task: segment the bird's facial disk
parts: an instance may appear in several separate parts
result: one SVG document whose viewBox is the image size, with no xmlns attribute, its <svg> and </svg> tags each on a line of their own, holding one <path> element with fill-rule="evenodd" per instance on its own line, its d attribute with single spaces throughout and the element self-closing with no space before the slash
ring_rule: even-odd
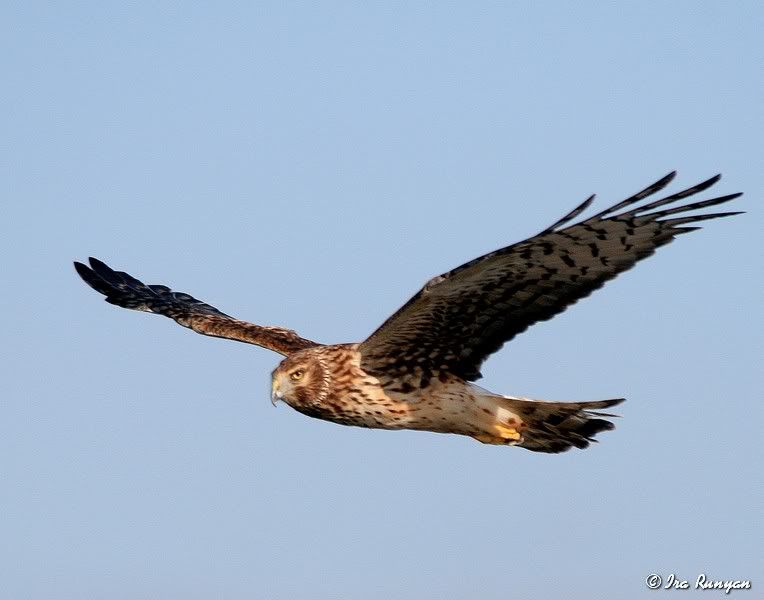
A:
<svg viewBox="0 0 764 600">
<path fill-rule="evenodd" d="M 274 406 L 278 401 L 283 400 L 290 404 L 298 399 L 299 392 L 304 390 L 311 380 L 310 374 L 306 366 L 302 365 L 295 365 L 285 368 L 280 367 L 273 372 L 272 379 L 272 392 L 271 399 Z"/>
</svg>

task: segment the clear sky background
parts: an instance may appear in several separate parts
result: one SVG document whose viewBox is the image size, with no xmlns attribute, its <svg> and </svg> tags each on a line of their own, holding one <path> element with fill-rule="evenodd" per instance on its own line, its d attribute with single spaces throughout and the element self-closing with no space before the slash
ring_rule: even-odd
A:
<svg viewBox="0 0 764 600">
<path fill-rule="evenodd" d="M 762 30 L 761 2 L 515 3 L 220 3 L 4 2 L 0 8 L 2 216 L 2 394 L 0 406 L 0 593 L 1 599 L 273 599 L 640 598 L 649 596 L 643 580 L 651 573 L 752 580 L 757 590 L 735 594 L 750 599 L 764 587 L 762 340 Z M 280 357 L 256 347 L 197 336 L 166 319 L 110 307 L 76 277 L 70 261 L 94 255 L 151 283 L 165 283 L 257 323 L 286 325 L 319 342 L 362 340 L 429 278 L 469 259 L 534 234 L 595 191 L 601 210 L 674 169 L 680 169 L 674 191 L 723 171 L 718 193 L 747 192 L 733 207 L 749 214 L 706 224 L 552 321 L 535 326 L 487 362 L 483 386 L 498 392 L 564 401 L 626 396 L 618 428 L 589 450 L 554 456 L 483 445 L 459 436 L 352 429 L 314 420 L 269 402 L 269 374 Z"/>
</svg>

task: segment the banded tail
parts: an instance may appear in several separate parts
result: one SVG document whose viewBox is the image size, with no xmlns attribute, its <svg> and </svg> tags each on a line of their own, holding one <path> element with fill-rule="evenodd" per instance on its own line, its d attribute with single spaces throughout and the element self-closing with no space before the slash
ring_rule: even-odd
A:
<svg viewBox="0 0 764 600">
<path fill-rule="evenodd" d="M 492 405 L 495 418 L 492 428 L 496 433 L 474 437 L 483 443 L 516 445 L 535 452 L 558 453 L 566 451 L 573 447 L 584 449 L 588 447 L 598 433 L 614 429 L 615 425 L 605 417 L 617 417 L 617 415 L 600 411 L 625 401 L 621 398 L 597 401 L 577 402 L 551 402 L 485 394 L 480 399 L 480 404 L 485 407 Z"/>
</svg>

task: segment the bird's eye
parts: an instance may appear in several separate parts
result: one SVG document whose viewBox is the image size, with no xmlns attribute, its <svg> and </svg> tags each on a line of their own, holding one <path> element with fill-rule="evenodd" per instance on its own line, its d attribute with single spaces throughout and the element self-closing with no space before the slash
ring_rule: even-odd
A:
<svg viewBox="0 0 764 600">
<path fill-rule="evenodd" d="M 301 379 L 305 371 L 301 370 L 296 370 L 298 371 L 295 371 L 290 374 L 290 378 L 294 381 L 297 381 Z"/>
</svg>

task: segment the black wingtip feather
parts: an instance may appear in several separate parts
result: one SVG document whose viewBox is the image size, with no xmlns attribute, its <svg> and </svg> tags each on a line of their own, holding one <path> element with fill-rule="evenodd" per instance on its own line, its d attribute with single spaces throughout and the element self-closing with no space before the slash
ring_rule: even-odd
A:
<svg viewBox="0 0 764 600">
<path fill-rule="evenodd" d="M 85 265 L 82 263 L 78 261 L 73 261 L 74 268 L 81 277 L 85 276 L 83 274 L 88 272 L 89 268 Z"/>
<path fill-rule="evenodd" d="M 97 272 L 86 265 L 77 261 L 74 261 L 74 266 L 76 271 L 86 284 L 96 291 L 104 295 L 108 295 L 111 290 L 111 288 L 106 280 L 97 273 Z"/>
<path fill-rule="evenodd" d="M 712 177 L 683 191 L 675 193 L 670 197 L 674 200 L 682 199 L 682 198 L 702 192 L 716 184 L 722 177 L 721 172 Z"/>
<path fill-rule="evenodd" d="M 85 282 L 90 283 L 90 280 L 94 278 L 95 272 L 86 265 L 78 261 L 74 261 L 73 263 L 76 271 L 79 275 Z"/>
<path fill-rule="evenodd" d="M 99 275 L 107 280 L 108 280 L 114 276 L 114 271 L 107 265 L 103 262 L 98 259 L 93 257 L 89 257 L 89 262 L 92 269 Z"/>
<path fill-rule="evenodd" d="M 665 188 L 677 175 L 677 171 L 674 170 L 652 184 L 648 186 L 639 192 L 620 202 L 604 210 L 589 218 L 587 222 L 593 222 L 609 215 L 615 212 L 642 200 L 647 197 L 656 193 Z"/>
<path fill-rule="evenodd" d="M 633 199 L 638 200 L 657 192 L 669 185 L 674 180 L 677 175 L 677 170 L 673 170 L 632 197 Z"/>
<path fill-rule="evenodd" d="M 636 212 L 640 213 L 640 218 L 655 220 L 661 217 L 679 213 L 701 209 L 725 203 L 740 197 L 742 193 L 731 194 L 707 200 L 684 205 L 677 206 L 659 211 L 646 213 L 642 214 L 642 209 Z"/>
<path fill-rule="evenodd" d="M 673 226 L 680 225 L 686 223 L 692 223 L 707 220 L 745 214 L 744 211 L 731 211 L 729 212 L 725 212 L 705 214 L 682 217 L 660 221 L 661 222 Z M 692 228 L 693 229 L 700 229 L 699 228 Z M 690 228 L 683 228 L 686 229 L 692 229 Z"/>
<path fill-rule="evenodd" d="M 570 221 L 578 216 L 591 205 L 597 195 L 593 194 L 563 217 L 547 228 L 542 233 L 552 232 L 560 226 Z"/>
<path fill-rule="evenodd" d="M 722 178 L 722 174 L 719 173 L 706 180 L 687 189 L 677 193 L 672 196 L 676 199 L 684 198 L 683 194 L 690 195 L 703 191 L 704 191 L 714 185 Z"/>
</svg>

